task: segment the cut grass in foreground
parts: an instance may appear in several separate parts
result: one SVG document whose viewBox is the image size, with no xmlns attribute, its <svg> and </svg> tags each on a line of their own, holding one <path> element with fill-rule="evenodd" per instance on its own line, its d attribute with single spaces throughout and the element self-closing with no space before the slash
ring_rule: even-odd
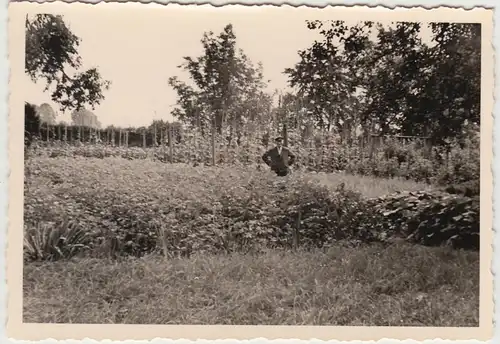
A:
<svg viewBox="0 0 500 344">
<path fill-rule="evenodd" d="M 338 246 L 325 251 L 300 252 L 270 251 L 261 255 L 198 256 L 169 260 L 157 256 L 119 261 L 92 259 L 83 259 L 66 262 L 26 264 L 24 270 L 24 322 L 76 323 L 209 324 L 262 325 L 340 325 L 403 326 L 479 326 L 479 253 L 398 243 L 387 247 L 376 245 L 354 248 Z"/>
</svg>

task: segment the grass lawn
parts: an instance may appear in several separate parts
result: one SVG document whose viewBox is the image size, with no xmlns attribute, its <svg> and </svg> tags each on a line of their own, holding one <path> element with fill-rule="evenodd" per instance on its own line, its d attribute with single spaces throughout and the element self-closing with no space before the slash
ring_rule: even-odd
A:
<svg viewBox="0 0 500 344">
<path fill-rule="evenodd" d="M 24 271 L 24 322 L 83 323 L 197 324 L 280 325 L 354 325 L 401 326 L 479 326 L 479 254 L 442 248 L 431 248 L 401 243 L 390 246 L 373 245 L 360 248 L 334 247 L 326 251 L 301 252 L 275 251 L 259 255 L 199 256 L 169 260 L 156 256 L 118 261 L 102 259 L 82 259 L 66 262 L 26 264 Z"/>
</svg>

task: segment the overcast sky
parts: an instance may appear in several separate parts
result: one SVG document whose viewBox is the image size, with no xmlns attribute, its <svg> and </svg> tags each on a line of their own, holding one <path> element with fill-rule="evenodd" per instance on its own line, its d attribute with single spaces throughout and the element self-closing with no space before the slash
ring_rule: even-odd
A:
<svg viewBox="0 0 500 344">
<path fill-rule="evenodd" d="M 176 93 L 167 85 L 168 77 L 177 76 L 186 81 L 186 75 L 177 66 L 182 63 L 182 56 L 198 56 L 202 52 L 200 43 L 203 33 L 210 30 L 217 34 L 229 23 L 233 24 L 238 44 L 255 64 L 259 61 L 263 63 L 265 79 L 270 79 L 269 89 L 285 89 L 287 85 L 283 70 L 294 65 L 299 59 L 297 51 L 308 47 L 319 35 L 307 28 L 304 21 L 314 19 L 340 19 L 332 9 L 325 10 L 309 8 L 273 7 L 235 7 L 231 6 L 220 8 L 168 6 L 161 8 L 143 6 L 103 7 L 88 5 L 84 7 L 65 6 L 59 11 L 72 31 L 82 39 L 79 51 L 83 61 L 83 68 L 97 66 L 103 77 L 112 82 L 111 88 L 105 94 L 106 98 L 94 111 L 103 125 L 135 126 L 148 125 L 154 119 L 171 120 L 170 112 L 176 101 Z M 46 102 L 59 111 L 57 104 L 51 102 L 49 93 L 43 91 L 44 84 L 34 84 L 26 75 L 26 100 L 39 105 Z M 70 113 L 60 113 L 58 119 L 70 122 Z M 422 34 L 427 38 L 427 30 Z"/>
</svg>

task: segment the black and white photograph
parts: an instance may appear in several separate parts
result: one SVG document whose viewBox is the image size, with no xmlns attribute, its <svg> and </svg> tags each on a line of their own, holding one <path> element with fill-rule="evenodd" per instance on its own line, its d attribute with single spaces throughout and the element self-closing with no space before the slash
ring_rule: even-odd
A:
<svg viewBox="0 0 500 344">
<path fill-rule="evenodd" d="M 115 4 L 33 4 L 20 2 L 9 5 L 24 36 L 14 37 L 23 48 L 11 84 L 17 115 L 24 108 L 24 136 L 20 118 L 9 130 L 23 136 L 23 158 L 19 160 L 19 187 L 12 187 L 23 216 L 8 228 L 17 234 L 19 267 L 20 322 L 33 324 L 154 325 L 250 325 L 334 327 L 359 327 L 352 339 L 371 326 L 412 328 L 416 334 L 430 328 L 482 329 L 492 335 L 491 261 L 493 52 L 491 44 L 492 11 L 450 9 L 404 11 L 363 7 L 347 9 L 277 6 L 223 6 Z"/>
</svg>

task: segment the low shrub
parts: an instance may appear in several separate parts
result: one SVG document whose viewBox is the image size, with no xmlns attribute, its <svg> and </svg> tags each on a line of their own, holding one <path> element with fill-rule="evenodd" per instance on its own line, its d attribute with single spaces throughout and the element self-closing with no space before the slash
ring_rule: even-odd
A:
<svg viewBox="0 0 500 344">
<path fill-rule="evenodd" d="M 371 199 L 367 202 L 374 212 L 369 214 L 364 214 L 362 225 L 371 227 L 377 237 L 382 235 L 382 239 L 395 236 L 402 237 L 409 241 L 429 246 L 448 245 L 459 248 L 479 250 L 479 197 L 470 198 L 458 195 L 451 195 L 437 191 L 435 192 L 408 192 Z"/>
<path fill-rule="evenodd" d="M 447 192 L 451 194 L 464 195 L 462 196 L 470 197 L 479 196 L 480 194 L 480 183 L 479 179 L 474 179 L 476 180 L 471 180 L 467 182 L 462 183 L 448 186 L 443 189 Z"/>
<path fill-rule="evenodd" d="M 69 221 L 61 221 L 57 222 L 39 222 L 35 225 L 31 226 L 29 224 L 25 226 L 24 237 L 24 259 L 31 261 L 41 261 L 52 260 L 69 259 L 90 248 L 91 242 L 91 238 L 90 233 L 73 222 Z"/>
</svg>

